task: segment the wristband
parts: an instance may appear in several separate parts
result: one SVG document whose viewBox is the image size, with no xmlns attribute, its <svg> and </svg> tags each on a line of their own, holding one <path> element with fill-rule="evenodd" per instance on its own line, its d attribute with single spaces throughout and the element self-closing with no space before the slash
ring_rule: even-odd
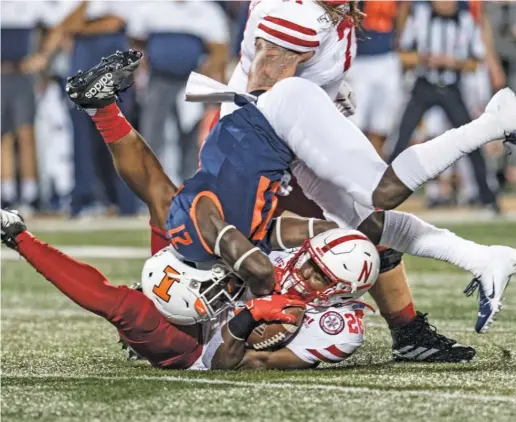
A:
<svg viewBox="0 0 516 422">
<path fill-rule="evenodd" d="M 227 327 L 230 334 L 236 339 L 241 341 L 245 341 L 256 327 L 261 323 L 255 321 L 249 309 L 245 308 L 235 316 L 227 323 Z"/>
</svg>

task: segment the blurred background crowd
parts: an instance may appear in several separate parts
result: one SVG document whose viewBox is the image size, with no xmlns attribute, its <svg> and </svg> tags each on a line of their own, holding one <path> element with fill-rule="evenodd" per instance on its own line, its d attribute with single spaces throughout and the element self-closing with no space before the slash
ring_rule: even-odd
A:
<svg viewBox="0 0 516 422">
<path fill-rule="evenodd" d="M 123 94 L 121 107 L 131 122 L 144 136 L 176 184 L 193 174 L 197 167 L 197 152 L 218 109 L 182 101 L 188 73 L 195 70 L 226 83 L 239 58 L 240 44 L 248 13 L 249 1 L 181 1 L 1 0 L 1 207 L 20 207 L 27 213 L 61 213 L 75 218 L 103 214 L 133 215 L 142 211 L 141 204 L 116 175 L 108 151 L 86 114 L 75 109 L 64 95 L 66 77 L 96 64 L 101 57 L 132 47 L 145 51 L 145 63 L 139 68 L 134 88 Z M 424 142 L 479 115 L 494 92 L 507 85 L 516 91 L 516 1 L 449 1 L 427 2 L 393 1 L 361 1 L 361 6 L 366 16 L 358 36 L 358 56 L 349 73 L 349 80 L 358 100 L 357 114 L 352 118 L 388 162 L 412 143 Z M 501 196 L 507 197 L 516 191 L 516 153 L 509 156 L 501 145 L 491 146 L 485 150 L 460 161 L 441 177 L 426 187 L 421 202 L 426 208 L 468 206 L 485 209 L 494 215 L 500 212 Z M 512 203 L 503 200 L 503 211 Z"/>
</svg>

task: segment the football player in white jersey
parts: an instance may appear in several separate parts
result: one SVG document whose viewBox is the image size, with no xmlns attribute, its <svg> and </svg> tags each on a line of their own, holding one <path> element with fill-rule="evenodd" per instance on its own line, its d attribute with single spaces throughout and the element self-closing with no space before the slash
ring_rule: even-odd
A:
<svg viewBox="0 0 516 422">
<path fill-rule="evenodd" d="M 510 248 L 481 246 L 460 238 L 446 230 L 440 230 L 407 213 L 375 211 L 375 208 L 390 210 L 398 206 L 423 184 L 438 175 L 459 158 L 489 142 L 504 138 L 510 142 L 516 142 L 509 134 L 516 129 L 516 96 L 508 89 L 501 91 L 493 98 L 480 118 L 458 129 L 451 130 L 429 142 L 409 148 L 389 166 L 380 158 L 363 134 L 337 110 L 333 102 L 338 100 L 339 85 L 354 56 L 355 26 L 359 24 L 361 16 L 354 1 L 287 1 L 261 0 L 252 3 L 242 46 L 242 58 L 229 83 L 231 89 L 237 92 L 247 92 L 258 96 L 257 106 L 274 129 L 299 159 L 291 168 L 306 196 L 315 201 L 325 212 L 326 217 L 336 222 L 342 227 L 355 228 L 367 232 L 373 241 L 403 252 L 447 261 L 473 273 L 475 278 L 467 292 L 480 285 L 480 305 L 476 328 L 477 332 L 486 332 L 501 307 L 502 296 L 510 277 L 516 270 L 516 251 Z M 223 104 L 221 116 L 232 112 L 234 105 Z"/>
</svg>

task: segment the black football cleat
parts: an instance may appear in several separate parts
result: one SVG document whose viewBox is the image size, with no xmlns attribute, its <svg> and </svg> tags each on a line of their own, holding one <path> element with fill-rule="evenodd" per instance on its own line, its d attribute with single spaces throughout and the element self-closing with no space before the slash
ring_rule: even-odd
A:
<svg viewBox="0 0 516 422">
<path fill-rule="evenodd" d="M 6 210 L 0 209 L 0 216 L 1 238 L 2 243 L 3 243 L 10 248 L 15 249 L 17 245 L 16 237 L 23 232 L 26 231 L 26 226 L 22 217 L 16 210 Z"/>
<path fill-rule="evenodd" d="M 436 332 L 436 328 L 428 323 L 427 314 L 417 312 L 417 317 L 409 324 L 402 326 L 391 327 L 391 332 L 393 343 L 392 347 L 394 360 L 400 362 L 429 362 L 452 363 L 468 362 L 474 357 L 476 353 L 475 349 L 469 346 L 462 345 Z"/>
<path fill-rule="evenodd" d="M 79 71 L 76 76 L 67 78 L 66 91 L 71 100 L 80 107 L 93 109 L 105 107 L 114 102 L 118 99 L 119 94 L 129 88 L 134 83 L 134 72 L 140 64 L 143 53 L 133 50 L 123 52 L 117 51 L 115 54 L 101 59 L 100 63 L 89 70 L 85 72 Z"/>
</svg>

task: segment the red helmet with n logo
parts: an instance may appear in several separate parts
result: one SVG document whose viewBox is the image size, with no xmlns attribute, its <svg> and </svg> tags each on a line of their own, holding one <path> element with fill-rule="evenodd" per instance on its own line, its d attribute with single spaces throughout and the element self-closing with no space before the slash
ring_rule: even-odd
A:
<svg viewBox="0 0 516 422">
<path fill-rule="evenodd" d="M 291 294 L 299 293 L 309 301 L 317 305 L 329 305 L 339 302 L 355 299 L 361 296 L 374 285 L 379 274 L 380 266 L 380 258 L 375 245 L 362 233 L 358 231 L 337 228 L 327 231 L 307 240 L 285 269 L 285 283 L 282 290 L 288 290 Z M 306 284 L 298 271 L 308 260 L 312 260 L 328 280 L 327 287 L 325 291 L 313 291 Z"/>
</svg>

